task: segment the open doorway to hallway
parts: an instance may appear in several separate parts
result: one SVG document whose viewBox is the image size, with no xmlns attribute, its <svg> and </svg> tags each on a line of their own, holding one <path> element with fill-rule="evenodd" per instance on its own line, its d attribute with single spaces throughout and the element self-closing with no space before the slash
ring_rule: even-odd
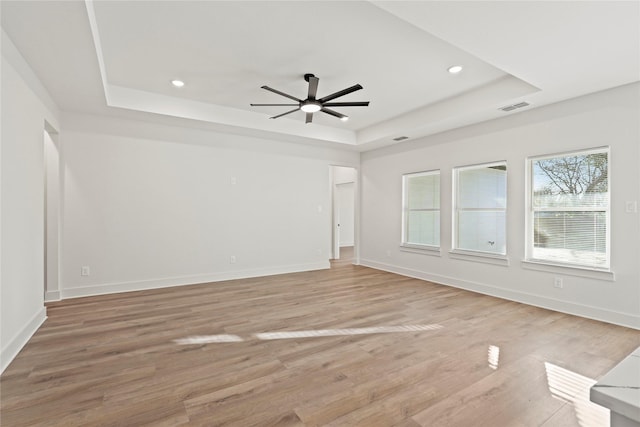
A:
<svg viewBox="0 0 640 427">
<path fill-rule="evenodd" d="M 333 213 L 332 218 L 332 259 L 336 261 L 352 263 L 356 258 L 356 205 L 357 183 L 357 170 L 351 167 L 333 166 L 331 168 Z"/>
<path fill-rule="evenodd" d="M 53 301 L 60 300 L 59 279 L 59 245 L 60 223 L 60 196 L 61 192 L 60 183 L 60 153 L 58 141 L 58 133 L 49 123 L 45 122 L 43 135 L 44 139 L 44 233 L 44 301 Z"/>
</svg>

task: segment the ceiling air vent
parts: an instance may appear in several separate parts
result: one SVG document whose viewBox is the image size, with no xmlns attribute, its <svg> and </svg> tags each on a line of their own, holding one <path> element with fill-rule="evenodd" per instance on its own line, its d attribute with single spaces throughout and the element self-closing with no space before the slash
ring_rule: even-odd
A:
<svg viewBox="0 0 640 427">
<path fill-rule="evenodd" d="M 519 103 L 503 107 L 502 107 L 498 109 L 507 112 L 520 108 L 525 107 L 530 105 L 530 104 L 526 102 L 523 102 Z"/>
<path fill-rule="evenodd" d="M 397 142 L 405 140 L 409 138 L 408 136 L 402 136 L 398 137 L 392 139 Z"/>
</svg>

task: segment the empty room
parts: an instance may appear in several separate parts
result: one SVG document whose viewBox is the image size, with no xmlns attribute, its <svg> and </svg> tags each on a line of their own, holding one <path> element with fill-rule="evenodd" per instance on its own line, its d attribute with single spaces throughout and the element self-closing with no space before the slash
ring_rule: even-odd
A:
<svg viewBox="0 0 640 427">
<path fill-rule="evenodd" d="M 0 426 L 361 426 L 622 427 L 640 424 L 640 1 L 21 1 L 1 0 L 0 277 Z"/>
</svg>

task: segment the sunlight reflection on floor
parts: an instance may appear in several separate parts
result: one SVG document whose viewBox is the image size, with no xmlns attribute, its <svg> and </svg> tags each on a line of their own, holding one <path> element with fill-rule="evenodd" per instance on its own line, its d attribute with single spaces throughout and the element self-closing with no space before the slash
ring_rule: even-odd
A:
<svg viewBox="0 0 640 427">
<path fill-rule="evenodd" d="M 285 339 L 313 337 L 339 336 L 352 335 L 372 334 L 387 333 L 410 332 L 417 332 L 441 329 L 442 325 L 433 324 L 431 325 L 418 325 L 396 326 L 387 326 L 360 328 L 338 329 L 311 330 L 299 331 L 277 332 L 261 333 L 253 334 L 257 338 L 263 340 Z"/>
<path fill-rule="evenodd" d="M 608 427 L 610 424 L 610 410 L 593 403 L 589 399 L 589 393 L 590 389 L 597 381 L 558 366 L 551 363 L 545 362 L 545 367 L 549 389 L 553 396 L 564 401 L 572 404 L 574 408 L 578 422 L 581 427 Z"/>
<path fill-rule="evenodd" d="M 172 340 L 177 344 L 181 345 L 198 344 L 219 343 L 240 342 L 244 341 L 242 338 L 236 335 L 221 334 L 219 335 L 193 336 L 188 337 L 180 339 Z"/>
<path fill-rule="evenodd" d="M 369 334 L 415 332 L 431 331 L 444 328 L 440 325 L 436 324 L 431 324 L 427 325 L 380 326 L 378 327 L 357 328 L 339 329 L 330 329 L 295 331 L 270 332 L 253 334 L 254 337 L 260 340 L 268 340 L 338 336 L 343 336 Z M 216 335 L 193 336 L 172 340 L 179 345 L 192 345 L 199 344 L 220 343 L 241 342 L 246 340 L 237 335 L 222 334 Z"/>
<path fill-rule="evenodd" d="M 498 346 L 490 345 L 488 349 L 488 363 L 490 368 L 495 370 L 498 368 L 499 362 L 500 349 Z"/>
</svg>

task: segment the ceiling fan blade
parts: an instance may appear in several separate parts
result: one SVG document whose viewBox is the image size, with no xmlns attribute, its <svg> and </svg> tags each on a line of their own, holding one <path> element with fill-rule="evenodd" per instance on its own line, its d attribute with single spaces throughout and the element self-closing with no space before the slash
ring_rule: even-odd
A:
<svg viewBox="0 0 640 427">
<path fill-rule="evenodd" d="M 350 87 L 329 95 L 324 97 L 317 101 L 324 103 L 331 100 L 348 94 L 364 88 L 359 84 L 355 85 Z"/>
<path fill-rule="evenodd" d="M 294 109 L 284 113 L 271 117 L 269 118 L 271 119 L 275 119 L 286 115 L 297 111 L 299 110 L 299 108 L 295 108 L 297 109 Z"/>
<path fill-rule="evenodd" d="M 299 104 L 255 104 L 253 103 L 249 105 L 252 106 L 299 106 Z"/>
<path fill-rule="evenodd" d="M 312 76 L 308 78 L 310 79 L 309 80 L 308 99 L 315 99 L 317 91 L 319 80 L 317 77 Z"/>
<path fill-rule="evenodd" d="M 261 88 L 272 92 L 288 98 L 294 100 L 298 102 L 302 102 L 303 101 L 293 96 L 277 90 L 269 87 L 265 85 L 266 86 L 261 86 Z"/>
<path fill-rule="evenodd" d="M 322 105 L 332 107 L 336 107 L 361 106 L 367 106 L 369 105 L 369 101 L 365 101 L 367 102 L 335 102 L 325 103 Z"/>
<path fill-rule="evenodd" d="M 320 111 L 336 117 L 341 119 L 346 117 L 348 117 L 344 115 L 333 110 L 326 108 L 323 107 Z"/>
<path fill-rule="evenodd" d="M 305 123 L 310 123 L 312 122 L 313 114 L 314 113 L 307 112 L 306 115 Z"/>
</svg>

